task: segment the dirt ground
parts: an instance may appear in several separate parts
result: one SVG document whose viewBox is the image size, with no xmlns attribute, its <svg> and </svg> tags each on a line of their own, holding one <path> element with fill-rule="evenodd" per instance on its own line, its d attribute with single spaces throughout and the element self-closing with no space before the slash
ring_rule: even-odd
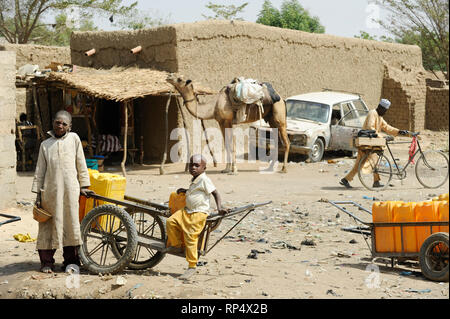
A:
<svg viewBox="0 0 450 319">
<path fill-rule="evenodd" d="M 391 268 L 390 259 L 380 258 L 372 260 L 369 248 L 372 244 L 360 234 L 343 231 L 342 227 L 357 226 L 353 219 L 323 200 L 352 200 L 371 210 L 372 197 L 383 200 L 423 201 L 448 191 L 449 181 L 438 189 L 425 189 L 418 183 L 413 171 L 409 171 L 407 179 L 403 183 L 394 179 L 390 188 L 380 192 L 372 192 L 365 189 L 356 176 L 351 191 L 342 187 L 337 183 L 353 165 L 354 159 L 337 154 L 327 154 L 320 163 L 289 162 L 288 173 L 260 174 L 258 168 L 266 163 L 240 163 L 238 176 L 220 174 L 225 165 L 220 163 L 217 168 L 209 164 L 207 172 L 221 194 L 224 205 L 229 208 L 255 202 L 271 200 L 272 204 L 254 211 L 208 254 L 199 260 L 204 264 L 198 267 L 198 272 L 189 282 L 180 281 L 177 277 L 184 272 L 187 265 L 185 259 L 168 254 L 155 268 L 139 271 L 126 270 L 122 273 L 109 276 L 100 276 L 81 271 L 78 288 L 67 285 L 68 275 L 58 269 L 55 274 L 38 273 L 39 260 L 34 241 L 24 243 L 14 240 L 13 235 L 21 233 L 37 238 L 38 225 L 32 218 L 31 207 L 35 197 L 30 191 L 33 173 L 17 173 L 17 205 L 2 213 L 20 216 L 23 220 L 0 226 L 0 299 L 23 298 L 107 298 L 120 299 L 135 298 L 232 299 L 236 298 L 263 299 L 269 298 L 320 299 L 342 298 L 371 299 L 408 299 L 412 298 L 449 299 L 449 283 L 431 282 L 423 277 L 416 261 L 401 262 Z M 159 203 L 167 201 L 170 192 L 189 185 L 190 176 L 184 172 L 184 164 L 168 164 L 166 175 L 159 175 L 159 165 L 136 166 L 127 168 L 127 194 Z M 426 149 L 435 148 L 448 150 L 448 132 L 423 132 L 422 143 Z M 220 227 L 212 234 L 211 243 L 220 237 L 237 221 L 238 217 L 223 221 Z M 399 158 L 404 161 L 407 157 L 408 144 L 395 147 Z M 55 257 L 58 268 L 62 261 L 62 252 L 57 251 Z M 371 221 L 371 216 L 358 212 L 366 221 Z M 107 169 L 120 174 L 119 167 Z"/>
</svg>

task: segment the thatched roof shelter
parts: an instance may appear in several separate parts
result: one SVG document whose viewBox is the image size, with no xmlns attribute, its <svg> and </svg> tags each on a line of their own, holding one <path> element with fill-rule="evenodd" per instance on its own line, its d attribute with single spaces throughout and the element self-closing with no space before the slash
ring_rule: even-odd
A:
<svg viewBox="0 0 450 319">
<path fill-rule="evenodd" d="M 46 78 L 46 81 L 55 82 L 60 82 L 64 85 L 76 89 L 80 92 L 98 98 L 116 101 L 118 102 L 142 97 L 152 95 L 164 95 L 168 94 L 172 91 L 174 95 L 179 93 L 165 80 L 170 73 L 157 70 L 131 67 L 131 68 L 116 67 L 109 69 L 95 69 L 76 66 L 75 72 L 50 72 Z M 208 95 L 218 93 L 215 91 L 197 84 L 195 88 L 196 93 L 200 95 Z"/>
</svg>

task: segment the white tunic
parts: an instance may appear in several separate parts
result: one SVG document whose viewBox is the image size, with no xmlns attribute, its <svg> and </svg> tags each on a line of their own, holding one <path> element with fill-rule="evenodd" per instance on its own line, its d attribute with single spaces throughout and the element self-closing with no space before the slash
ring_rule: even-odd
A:
<svg viewBox="0 0 450 319">
<path fill-rule="evenodd" d="M 189 188 L 186 193 L 186 206 L 185 208 L 187 213 L 201 212 L 209 214 L 210 206 L 210 194 L 216 189 L 214 185 L 210 179 L 206 175 L 206 173 L 200 173 L 191 183 Z"/>
<path fill-rule="evenodd" d="M 56 138 L 51 130 L 49 133 L 52 136 L 41 143 L 35 174 L 31 191 L 36 193 L 41 189 L 41 204 L 44 209 L 52 214 L 52 218 L 43 223 L 39 223 L 39 228 L 37 240 L 37 249 L 60 249 L 67 246 L 77 246 L 82 244 L 80 233 L 79 214 L 79 203 L 80 187 L 90 186 L 90 181 L 82 146 L 79 136 L 75 133 L 70 132 L 60 138 Z"/>
</svg>

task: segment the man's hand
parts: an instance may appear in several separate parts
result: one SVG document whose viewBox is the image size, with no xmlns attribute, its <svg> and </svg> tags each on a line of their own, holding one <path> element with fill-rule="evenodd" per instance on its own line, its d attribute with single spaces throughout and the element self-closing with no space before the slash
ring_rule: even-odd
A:
<svg viewBox="0 0 450 319">
<path fill-rule="evenodd" d="M 407 135 L 410 133 L 406 130 L 400 130 L 399 133 L 399 135 Z"/>
<path fill-rule="evenodd" d="M 177 194 L 184 193 L 188 192 L 187 191 L 187 189 L 181 188 L 180 187 L 177 191 Z"/>
<path fill-rule="evenodd" d="M 95 192 L 94 191 L 87 188 L 81 188 L 80 191 L 80 195 L 87 197 L 88 197 L 95 194 Z"/>
<path fill-rule="evenodd" d="M 228 213 L 229 213 L 230 210 L 228 209 L 219 209 L 218 212 L 220 215 L 224 215 Z"/>
<path fill-rule="evenodd" d="M 39 192 L 38 191 L 36 199 L 35 204 L 37 207 L 41 207 L 41 193 Z"/>
</svg>

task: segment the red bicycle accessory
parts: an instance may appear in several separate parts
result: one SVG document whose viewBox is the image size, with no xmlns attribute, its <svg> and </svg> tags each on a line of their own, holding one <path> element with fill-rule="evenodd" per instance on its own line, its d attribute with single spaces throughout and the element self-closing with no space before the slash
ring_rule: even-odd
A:
<svg viewBox="0 0 450 319">
<path fill-rule="evenodd" d="M 409 162 L 410 160 L 413 165 L 414 163 L 413 157 L 416 151 L 417 147 L 417 137 L 415 136 L 413 136 L 412 141 L 410 145 L 409 152 Z"/>
</svg>

